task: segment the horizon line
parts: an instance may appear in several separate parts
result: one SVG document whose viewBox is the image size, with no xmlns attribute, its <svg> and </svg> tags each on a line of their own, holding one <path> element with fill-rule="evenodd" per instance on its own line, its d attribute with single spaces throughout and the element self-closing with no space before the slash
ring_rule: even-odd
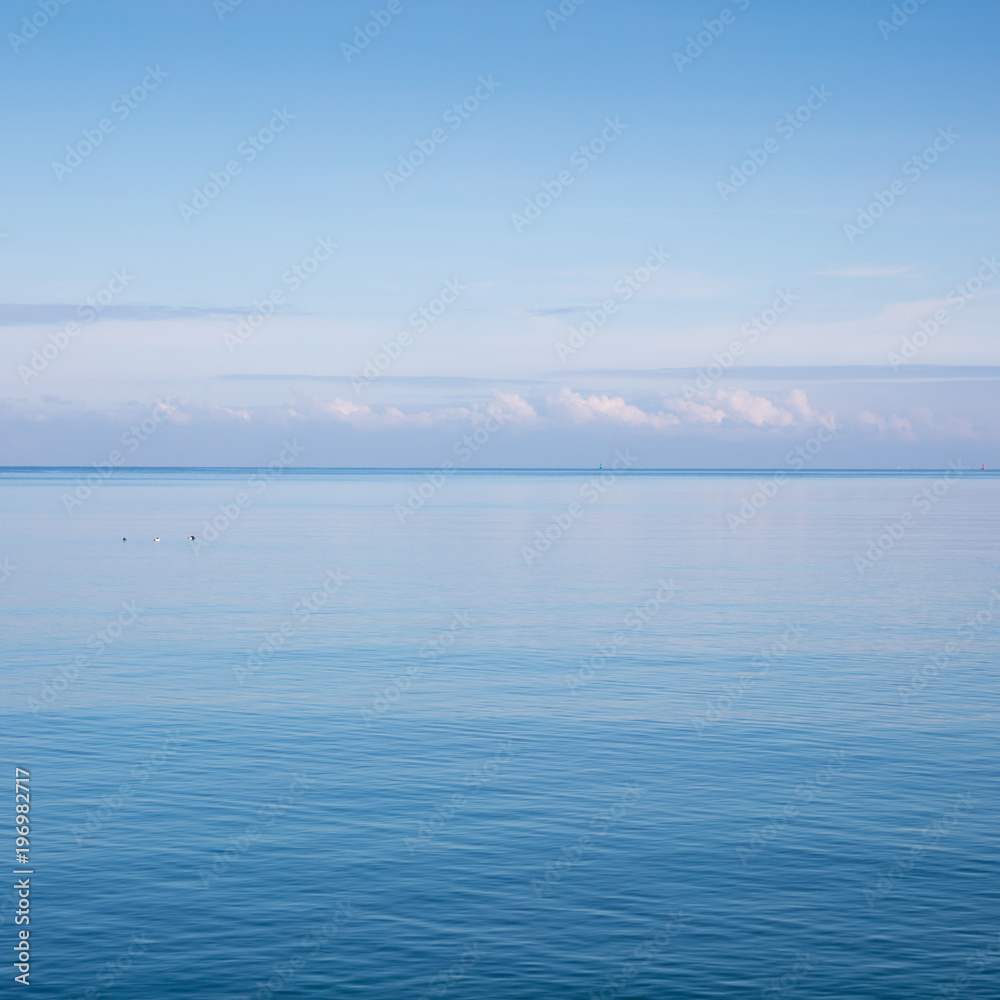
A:
<svg viewBox="0 0 1000 1000">
<path fill-rule="evenodd" d="M 892 468 L 878 467 L 864 468 L 832 467 L 805 469 L 769 466 L 758 467 L 661 467 L 622 469 L 608 469 L 576 466 L 558 467 L 551 466 L 454 468 L 444 470 L 439 466 L 320 466 L 284 467 L 275 471 L 277 475 L 312 473 L 355 473 L 380 474 L 403 473 L 433 473 L 451 475 L 506 473 L 572 473 L 585 474 L 605 472 L 621 475 L 668 474 L 676 475 L 761 474 L 781 474 L 800 477 L 831 475 L 899 476 L 937 474 L 957 471 L 951 466 L 936 467 Z M 108 479 L 115 472 L 141 473 L 158 472 L 210 472 L 253 473 L 269 469 L 267 465 L 230 466 L 216 465 L 176 466 L 116 466 L 109 470 L 97 464 L 85 465 L 43 466 L 14 466 L 0 465 L 0 474 L 12 472 L 105 472 Z M 956 470 L 962 475 L 976 473 L 988 476 L 1000 475 L 1000 469 L 977 469 L 973 468 Z"/>
</svg>

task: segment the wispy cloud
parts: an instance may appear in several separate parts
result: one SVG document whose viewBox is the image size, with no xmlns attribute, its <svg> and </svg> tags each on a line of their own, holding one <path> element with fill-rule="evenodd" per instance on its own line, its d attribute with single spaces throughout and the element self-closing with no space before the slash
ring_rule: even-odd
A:
<svg viewBox="0 0 1000 1000">
<path fill-rule="evenodd" d="M 721 378 L 736 381 L 753 382 L 792 381 L 810 383 L 856 382 L 967 381 L 992 381 L 1000 379 L 1000 366 L 972 365 L 953 366 L 912 364 L 896 370 L 887 365 L 769 366 L 735 366 Z M 673 368 L 627 369 L 589 369 L 587 375 L 638 378 L 657 377 L 684 380 L 699 376 L 701 370 L 693 367 Z M 561 372 L 546 372 L 548 378 L 561 378 L 565 374 Z"/>
<path fill-rule="evenodd" d="M 648 299 L 661 300 L 681 300 L 718 299 L 744 292 L 750 284 L 743 280 L 736 280 L 697 271 L 684 272 L 665 270 L 657 278 L 656 284 L 645 295 Z"/>
<path fill-rule="evenodd" d="M 885 417 L 876 414 L 869 410 L 862 410 L 857 415 L 858 421 L 862 428 L 884 434 L 891 430 L 912 438 L 913 428 L 910 420 L 895 414 Z"/>
<path fill-rule="evenodd" d="M 109 320 L 151 321 L 181 319 L 225 319 L 249 314 L 249 307 L 209 307 L 130 304 L 110 304 L 102 308 L 101 319 Z M 55 324 L 81 319 L 81 305 L 53 303 L 45 304 L 8 304 L 0 304 L 0 326 L 18 326 L 42 324 Z"/>
<path fill-rule="evenodd" d="M 831 268 L 810 273 L 816 276 L 852 278 L 883 278 L 904 276 L 913 269 L 907 265 L 891 266 L 860 265 L 838 268 Z"/>
<path fill-rule="evenodd" d="M 533 317 L 545 317 L 572 314 L 582 312 L 589 308 L 593 308 L 595 303 L 547 308 L 539 308 L 526 310 L 526 315 Z"/>
<path fill-rule="evenodd" d="M 301 395 L 294 407 L 287 412 L 292 418 L 303 420 L 331 420 L 364 430 L 427 429 L 450 425 L 478 425 L 491 417 L 501 417 L 507 422 L 530 424 L 537 420 L 537 413 L 530 403 L 519 395 L 494 390 L 492 400 L 486 403 L 474 402 L 467 406 L 445 406 L 406 411 L 396 406 L 373 406 L 338 397 L 326 401 L 317 395 Z"/>
</svg>

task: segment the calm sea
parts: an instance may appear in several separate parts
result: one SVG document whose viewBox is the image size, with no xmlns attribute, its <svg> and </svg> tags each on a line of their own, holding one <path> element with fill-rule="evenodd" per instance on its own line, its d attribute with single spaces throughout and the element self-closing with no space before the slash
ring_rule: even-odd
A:
<svg viewBox="0 0 1000 1000">
<path fill-rule="evenodd" d="M 353 471 L 121 470 L 86 487 L 87 469 L 0 472 L 4 667 L 0 679 L 7 799 L 3 852 L 13 862 L 14 766 L 31 772 L 31 996 L 66 998 L 603 998 L 994 998 L 1000 995 L 1000 718 L 998 692 L 1000 478 L 988 473 L 774 475 L 562 472 L 425 473 Z M 5 977 L 14 978 L 14 875 L 0 885 Z"/>
</svg>

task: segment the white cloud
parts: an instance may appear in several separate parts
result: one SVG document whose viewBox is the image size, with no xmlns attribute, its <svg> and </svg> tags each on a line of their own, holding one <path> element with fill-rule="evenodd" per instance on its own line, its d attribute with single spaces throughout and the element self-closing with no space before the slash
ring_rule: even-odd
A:
<svg viewBox="0 0 1000 1000">
<path fill-rule="evenodd" d="M 486 409 L 489 414 L 496 417 L 501 416 L 506 420 L 515 423 L 525 424 L 534 422 L 538 416 L 533 406 L 521 396 L 515 393 L 506 393 L 494 390 L 494 402 L 487 405 Z"/>
<path fill-rule="evenodd" d="M 592 395 L 585 397 L 564 386 L 555 397 L 550 397 L 548 401 L 550 408 L 573 423 L 581 424 L 595 421 L 625 426 L 661 429 L 679 424 L 680 420 L 671 413 L 649 413 L 636 406 L 626 403 L 623 397 L 616 397 Z"/>
<path fill-rule="evenodd" d="M 709 393 L 704 393 L 691 400 L 676 398 L 666 400 L 664 404 L 669 409 L 681 414 L 685 418 L 685 422 L 693 423 L 720 424 L 727 416 L 726 411 L 708 403 L 695 401 L 703 396 L 707 397 Z"/>
<path fill-rule="evenodd" d="M 179 400 L 159 401 L 149 408 L 148 413 L 144 411 L 143 416 L 156 413 L 159 420 L 165 420 L 170 423 L 181 425 L 191 425 L 210 419 L 236 420 L 245 423 L 252 422 L 252 412 L 245 408 L 236 409 L 207 402 L 184 398 Z"/>
<path fill-rule="evenodd" d="M 885 418 L 868 410 L 858 412 L 858 418 L 863 428 L 883 434 L 890 430 L 894 431 L 904 437 L 913 438 L 913 428 L 910 420 L 895 414 Z"/>
<path fill-rule="evenodd" d="M 629 427 L 663 430 L 684 424 L 697 425 L 747 424 L 762 429 L 778 429 L 834 420 L 834 413 L 821 414 L 811 407 L 804 391 L 797 389 L 788 394 L 784 407 L 764 396 L 756 396 L 741 388 L 723 388 L 699 393 L 690 399 L 675 397 L 664 398 L 662 411 L 647 410 L 627 402 L 623 397 L 592 394 L 586 397 L 565 386 L 557 395 L 548 399 L 549 409 L 572 423 L 582 424 L 595 421 Z"/>
<path fill-rule="evenodd" d="M 785 427 L 795 423 L 795 418 L 792 413 L 775 405 L 772 401 L 762 396 L 754 396 L 745 389 L 735 388 L 733 389 L 718 389 L 715 393 L 715 400 L 722 408 L 727 410 L 730 417 L 740 419 L 758 427 L 770 426 Z"/>
<path fill-rule="evenodd" d="M 665 408 L 681 414 L 687 423 L 721 424 L 726 420 L 738 423 L 747 423 L 760 428 L 779 428 L 806 425 L 818 422 L 828 423 L 834 419 L 834 413 L 821 414 L 810 406 L 806 393 L 800 389 L 796 389 L 787 394 L 782 407 L 765 396 L 756 396 L 741 388 L 720 388 L 713 391 L 706 390 L 696 394 L 691 399 L 673 398 L 664 400 Z"/>
<path fill-rule="evenodd" d="M 836 415 L 834 411 L 829 411 L 822 413 L 812 408 L 808 401 L 805 391 L 800 389 L 795 389 L 788 394 L 786 404 L 797 413 L 805 424 L 822 423 L 831 426 L 835 421 Z"/>
<path fill-rule="evenodd" d="M 506 421 L 524 424 L 537 420 L 537 414 L 528 401 L 516 394 L 493 391 L 494 400 L 484 406 L 476 402 L 468 406 L 436 407 L 408 413 L 396 406 L 375 407 L 340 397 L 324 400 L 315 395 L 300 399 L 297 410 L 291 412 L 301 419 L 324 418 L 346 423 L 356 428 L 371 430 L 414 428 L 426 429 L 450 424 L 481 423 L 492 417 L 501 417 Z"/>
</svg>

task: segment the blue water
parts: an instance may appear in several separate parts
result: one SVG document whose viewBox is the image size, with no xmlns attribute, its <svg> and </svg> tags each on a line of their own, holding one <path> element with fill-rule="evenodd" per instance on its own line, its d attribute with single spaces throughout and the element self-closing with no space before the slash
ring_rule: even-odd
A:
<svg viewBox="0 0 1000 1000">
<path fill-rule="evenodd" d="M 987 474 L 810 474 L 770 487 L 774 474 L 625 474 L 589 484 L 595 473 L 467 473 L 432 482 L 427 473 L 287 471 L 250 482 L 253 470 L 118 470 L 76 505 L 68 501 L 87 470 L 8 470 L 0 474 L 5 665 L 0 678 L 5 766 L 31 770 L 31 996 L 68 998 L 409 997 L 488 998 L 993 998 L 1000 995 L 1000 754 L 997 667 L 1000 579 L 996 523 L 1000 478 Z M 13 900 L 7 881 L 0 889 L 3 952 L 11 958 Z"/>
</svg>

